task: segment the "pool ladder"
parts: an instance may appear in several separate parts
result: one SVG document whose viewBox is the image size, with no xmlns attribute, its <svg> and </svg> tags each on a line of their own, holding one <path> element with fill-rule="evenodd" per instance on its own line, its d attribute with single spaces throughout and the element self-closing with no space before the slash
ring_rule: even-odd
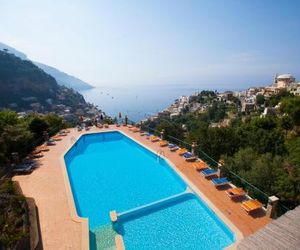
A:
<svg viewBox="0 0 300 250">
<path fill-rule="evenodd" d="M 165 154 L 163 150 L 158 150 L 157 153 L 157 160 L 158 160 L 162 157 L 160 156 L 165 156 Z"/>
</svg>

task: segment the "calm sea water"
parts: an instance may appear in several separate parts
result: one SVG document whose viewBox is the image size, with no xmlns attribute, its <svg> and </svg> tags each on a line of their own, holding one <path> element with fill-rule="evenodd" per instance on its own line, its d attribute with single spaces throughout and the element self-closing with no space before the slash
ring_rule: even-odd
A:
<svg viewBox="0 0 300 250">
<path fill-rule="evenodd" d="M 87 101 L 96 105 L 107 114 L 113 117 L 117 116 L 120 111 L 124 117 L 126 114 L 132 121 L 138 121 L 162 110 L 172 104 L 174 100 L 183 95 L 190 95 L 195 92 L 203 90 L 203 87 L 195 85 L 194 86 L 186 85 L 150 85 L 146 86 L 113 87 L 99 87 L 82 92 L 86 100 Z"/>
</svg>

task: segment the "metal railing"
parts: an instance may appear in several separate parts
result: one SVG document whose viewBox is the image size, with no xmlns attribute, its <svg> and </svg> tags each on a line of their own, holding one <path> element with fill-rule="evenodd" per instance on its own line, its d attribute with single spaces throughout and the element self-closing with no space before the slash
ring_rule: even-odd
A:
<svg viewBox="0 0 300 250">
<path fill-rule="evenodd" d="M 225 176 L 235 185 L 242 188 L 246 191 L 248 195 L 255 199 L 259 200 L 263 205 L 267 206 L 269 199 L 269 195 L 250 183 L 245 179 L 241 177 L 237 174 L 225 167 Z M 218 168 L 218 162 L 211 157 L 207 154 L 198 146 L 195 149 L 195 155 L 199 157 L 199 158 L 207 163 L 210 167 L 215 169 Z M 176 144 L 181 147 L 184 147 L 191 151 L 192 145 L 189 143 L 172 136 L 166 135 L 166 139 L 172 143 Z M 277 209 L 277 215 L 278 217 L 292 209 L 284 205 L 282 201 L 279 201 Z M 141 125 L 142 130 L 143 130 L 158 136 L 160 135 L 160 131 L 145 125 Z"/>
</svg>

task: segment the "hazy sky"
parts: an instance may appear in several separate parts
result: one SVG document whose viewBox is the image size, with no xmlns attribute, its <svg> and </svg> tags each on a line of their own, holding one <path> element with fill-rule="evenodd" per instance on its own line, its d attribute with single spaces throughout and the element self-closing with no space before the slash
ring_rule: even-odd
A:
<svg viewBox="0 0 300 250">
<path fill-rule="evenodd" d="M 105 1 L 95 0 L 60 0 L 45 1 L 41 0 L 0 0 L 0 41 L 25 53 L 31 59 L 53 66 L 78 77 L 94 85 L 111 85 L 181 83 L 215 84 L 236 87 L 270 82 L 275 73 L 291 73 L 300 79 L 300 1 L 278 0 L 209 0 L 205 1 L 197 0 L 109 0 Z"/>
</svg>

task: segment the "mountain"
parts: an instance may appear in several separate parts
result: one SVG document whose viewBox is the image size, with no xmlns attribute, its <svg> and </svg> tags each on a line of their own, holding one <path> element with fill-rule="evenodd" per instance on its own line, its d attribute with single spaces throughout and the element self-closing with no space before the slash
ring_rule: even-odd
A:
<svg viewBox="0 0 300 250">
<path fill-rule="evenodd" d="M 48 74 L 55 78 L 58 84 L 66 87 L 71 88 L 77 91 L 81 91 L 93 88 L 93 86 L 77 78 L 59 70 L 55 68 L 44 64 L 39 62 L 36 62 L 32 61 L 34 64 L 43 70 Z M 20 58 L 23 60 L 29 60 L 27 56 L 23 53 L 7 45 L 0 42 L 0 50 L 7 50 L 8 53 L 11 53 Z"/>
<path fill-rule="evenodd" d="M 60 105 L 74 109 L 81 108 L 87 105 L 82 95 L 81 95 L 73 90 L 57 84 L 55 78 L 45 72 L 30 61 L 28 60 L 23 60 L 11 53 L 8 53 L 4 51 L 0 51 L 0 108 L 11 108 L 17 111 L 25 111 L 32 110 L 40 112 L 52 111 Z"/>
<path fill-rule="evenodd" d="M 27 55 L 7 45 L 0 42 L 0 50 L 7 50 L 7 52 L 11 53 L 18 57 L 19 57 L 23 60 L 28 60 L 27 56 L 25 56 Z"/>
<path fill-rule="evenodd" d="M 92 86 L 85 82 L 75 77 L 61 71 L 53 67 L 37 62 L 33 62 L 35 65 L 42 69 L 47 73 L 55 78 L 58 84 L 61 85 L 71 88 L 72 88 L 77 91 L 87 90 L 93 88 Z"/>
</svg>

